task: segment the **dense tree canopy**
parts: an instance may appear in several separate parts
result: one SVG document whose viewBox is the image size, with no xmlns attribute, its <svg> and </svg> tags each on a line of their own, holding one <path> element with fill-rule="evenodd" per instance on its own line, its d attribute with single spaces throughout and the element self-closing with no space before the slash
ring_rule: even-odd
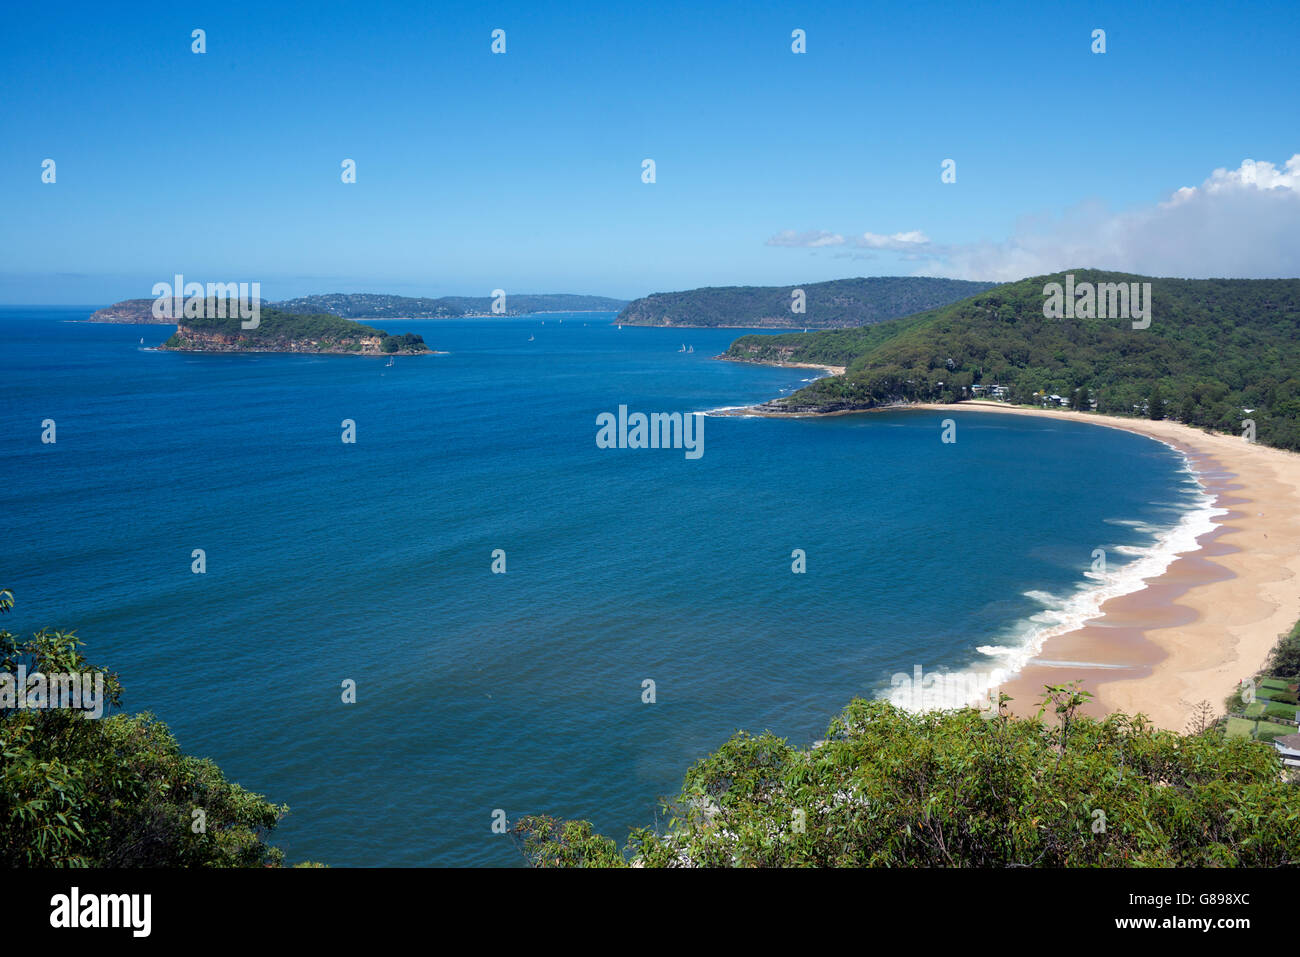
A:
<svg viewBox="0 0 1300 957">
<path fill-rule="evenodd" d="M 38 709 L 0 706 L 0 867 L 86 867 L 263 866 L 280 864 L 283 854 L 264 840 L 287 810 L 227 780 L 215 763 L 183 754 L 165 725 L 150 714 L 112 714 L 88 719 L 81 711 L 62 708 Z M 115 674 L 88 664 L 78 649 L 82 644 L 72 633 L 43 631 L 24 641 L 0 629 L 0 672 L 54 675 L 100 675 L 110 707 L 120 704 L 121 687 Z M 12 594 L 0 591 L 0 613 L 12 608 Z"/>
<path fill-rule="evenodd" d="M 990 288 L 992 283 L 922 277 L 870 277 L 775 287 L 709 287 L 684 291 L 653 294 L 631 302 L 617 317 L 620 323 L 651 325 L 758 327 L 771 326 L 824 328 L 866 325 L 941 306 Z M 793 294 L 797 288 L 804 292 L 804 312 L 793 312 Z"/>
<path fill-rule="evenodd" d="M 1064 281 L 1064 274 L 1040 277 L 998 287 L 944 307 L 867 328 L 776 336 L 745 336 L 730 347 L 736 357 L 845 364 L 846 376 L 822 379 L 773 404 L 789 410 L 865 409 L 902 401 L 959 401 L 972 396 L 971 386 L 997 384 L 1008 387 L 1012 402 L 1035 403 L 1039 395 L 1059 394 L 1078 407 L 1095 402 L 1099 413 L 1173 418 L 1194 426 L 1242 434 L 1244 419 L 1254 419 L 1259 442 L 1300 450 L 1300 280 L 1194 280 L 1160 279 L 1091 270 L 1074 270 L 1076 283 L 1152 283 L 1150 328 L 1134 329 L 1129 319 L 1048 319 L 1043 314 L 1045 284 Z"/>
</svg>

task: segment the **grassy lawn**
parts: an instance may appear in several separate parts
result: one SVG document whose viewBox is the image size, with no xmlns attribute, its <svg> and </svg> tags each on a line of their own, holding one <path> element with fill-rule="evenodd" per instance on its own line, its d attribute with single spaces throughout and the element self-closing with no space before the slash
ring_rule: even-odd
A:
<svg viewBox="0 0 1300 957">
<path fill-rule="evenodd" d="M 1256 718 L 1264 714 L 1265 708 L 1265 703 L 1257 701 L 1246 706 L 1244 713 L 1248 718 Z"/>
<path fill-rule="evenodd" d="M 1225 733 L 1227 738 L 1244 738 L 1248 739 L 1252 738 L 1256 722 L 1240 718 L 1230 717 L 1229 716 Z"/>
<path fill-rule="evenodd" d="M 1255 735 L 1258 740 L 1265 741 L 1271 741 L 1275 738 L 1296 732 L 1297 728 L 1290 726 L 1277 724 L 1272 722 L 1262 721 L 1257 724 Z"/>
<path fill-rule="evenodd" d="M 1225 730 L 1225 736 L 1229 738 L 1238 738 L 1258 740 L 1264 742 L 1270 742 L 1275 738 L 1298 731 L 1294 726 L 1284 725 L 1269 721 L 1258 721 L 1233 717 L 1229 717 Z"/>
<path fill-rule="evenodd" d="M 1297 705 L 1272 702 L 1267 702 L 1264 711 L 1266 715 L 1290 719 L 1294 719 L 1297 711 L 1300 709 Z"/>
<path fill-rule="evenodd" d="M 1269 677 L 1271 678 L 1264 678 L 1259 681 L 1259 686 L 1261 689 L 1282 690 L 1287 690 L 1290 682 L 1285 679 Z"/>
</svg>

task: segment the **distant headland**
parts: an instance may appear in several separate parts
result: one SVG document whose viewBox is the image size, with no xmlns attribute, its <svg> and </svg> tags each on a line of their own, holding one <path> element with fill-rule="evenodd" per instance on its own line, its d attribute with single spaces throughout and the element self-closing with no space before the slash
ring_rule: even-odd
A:
<svg viewBox="0 0 1300 957">
<path fill-rule="evenodd" d="M 844 279 L 790 286 L 743 286 L 709 287 L 677 292 L 656 293 L 631 302 L 615 320 L 624 325 L 801 329 L 808 328 L 822 329 L 865 326 L 944 306 L 992 288 L 995 283 L 923 277 L 877 277 Z"/>
<path fill-rule="evenodd" d="M 265 301 L 260 304 L 263 308 L 274 308 L 282 312 L 309 315 L 330 314 L 347 319 L 450 319 L 483 316 L 505 317 L 548 312 L 616 312 L 628 305 L 626 301 L 604 297 L 575 294 L 527 294 L 475 297 L 416 298 L 382 294 L 348 294 L 337 293 L 308 296 L 277 302 Z M 155 298 L 125 300 L 95 311 L 86 321 L 98 323 L 146 324 L 171 324 L 177 320 L 155 315 Z"/>
<path fill-rule="evenodd" d="M 942 307 L 859 328 L 776 335 L 745 335 L 733 342 L 725 356 L 730 359 L 846 368 L 844 374 L 825 377 L 760 406 L 758 412 L 784 414 L 850 412 L 917 403 L 950 403 L 981 398 L 1000 399 L 1011 404 L 1061 408 L 1159 420 L 1166 418 L 1300 452 L 1300 336 L 1300 279 L 1171 279 L 1081 268 L 1004 284 Z M 1144 317 L 1109 316 L 1111 298 L 1127 307 L 1134 287 L 1145 290 Z M 1053 316 L 1052 309 L 1062 289 L 1078 290 L 1080 309 Z"/>
</svg>

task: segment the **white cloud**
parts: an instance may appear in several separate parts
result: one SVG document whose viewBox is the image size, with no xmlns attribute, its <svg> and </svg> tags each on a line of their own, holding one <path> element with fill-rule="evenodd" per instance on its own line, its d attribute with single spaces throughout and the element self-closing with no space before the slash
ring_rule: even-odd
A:
<svg viewBox="0 0 1300 957">
<path fill-rule="evenodd" d="M 814 248 L 836 245 L 842 245 L 845 241 L 842 235 L 836 234 L 821 230 L 798 233 L 793 230 L 787 229 L 768 239 L 765 245 L 772 246 Z"/>
<path fill-rule="evenodd" d="M 898 250 L 913 249 L 919 245 L 924 245 L 930 242 L 929 238 L 922 232 L 918 230 L 907 231 L 888 235 L 883 235 L 870 232 L 864 233 L 854 241 L 859 247 Z"/>
<path fill-rule="evenodd" d="M 1272 190 L 1278 188 L 1300 192 L 1300 154 L 1295 154 L 1280 170 L 1268 162 L 1257 162 L 1247 158 L 1237 170 L 1216 169 L 1201 187 L 1202 191 L 1213 193 L 1242 189 Z M 1182 201 L 1198 193 L 1196 188 L 1184 187 L 1175 192 L 1173 201 Z"/>
<path fill-rule="evenodd" d="M 1236 169 L 1217 168 L 1199 186 L 1178 188 L 1163 201 L 1118 214 L 1095 202 L 1081 203 L 1056 218 L 1025 218 L 1007 240 L 956 244 L 933 243 L 920 229 L 888 235 L 866 232 L 847 243 L 842 235 L 825 231 L 796 232 L 787 229 L 768 241 L 768 245 L 811 248 L 838 245 L 896 253 L 905 262 L 916 263 L 916 275 L 1007 281 L 1074 268 L 1093 267 L 1157 276 L 1247 278 L 1300 277 L 1300 156 L 1299 152 L 1279 167 L 1267 161 L 1244 160 Z"/>
<path fill-rule="evenodd" d="M 1295 154 L 1280 169 L 1269 162 L 1246 160 L 1235 170 L 1217 169 L 1198 187 L 1181 187 L 1163 201 L 1131 212 L 1113 213 L 1095 204 L 1082 204 L 1052 223 L 1023 223 L 1008 240 L 929 247 L 923 255 L 906 257 L 920 263 L 917 274 L 1006 281 L 1078 267 L 1097 267 L 1157 276 L 1247 278 L 1300 277 L 1300 154 Z"/>
</svg>

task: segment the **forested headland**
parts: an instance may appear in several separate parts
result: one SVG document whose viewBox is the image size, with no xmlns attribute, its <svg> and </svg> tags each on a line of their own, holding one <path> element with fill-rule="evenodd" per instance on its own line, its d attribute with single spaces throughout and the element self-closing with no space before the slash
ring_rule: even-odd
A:
<svg viewBox="0 0 1300 957">
<path fill-rule="evenodd" d="M 845 375 L 825 378 L 767 405 L 774 411 L 819 412 L 865 409 L 910 402 L 954 402 L 975 397 L 983 387 L 1002 386 L 1008 402 L 1039 405 L 1054 394 L 1074 408 L 1110 414 L 1174 419 L 1196 427 L 1243 434 L 1246 420 L 1254 422 L 1258 442 L 1300 451 L 1300 279 L 1185 280 L 1079 269 L 1070 271 L 1076 285 L 1151 283 L 1149 327 L 1137 329 L 1129 318 L 1045 318 L 1045 285 L 1066 282 L 1066 272 L 1002 285 L 939 308 L 861 328 L 769 336 L 751 335 L 736 339 L 726 355 L 751 360 L 812 362 L 847 366 Z"/>
</svg>

